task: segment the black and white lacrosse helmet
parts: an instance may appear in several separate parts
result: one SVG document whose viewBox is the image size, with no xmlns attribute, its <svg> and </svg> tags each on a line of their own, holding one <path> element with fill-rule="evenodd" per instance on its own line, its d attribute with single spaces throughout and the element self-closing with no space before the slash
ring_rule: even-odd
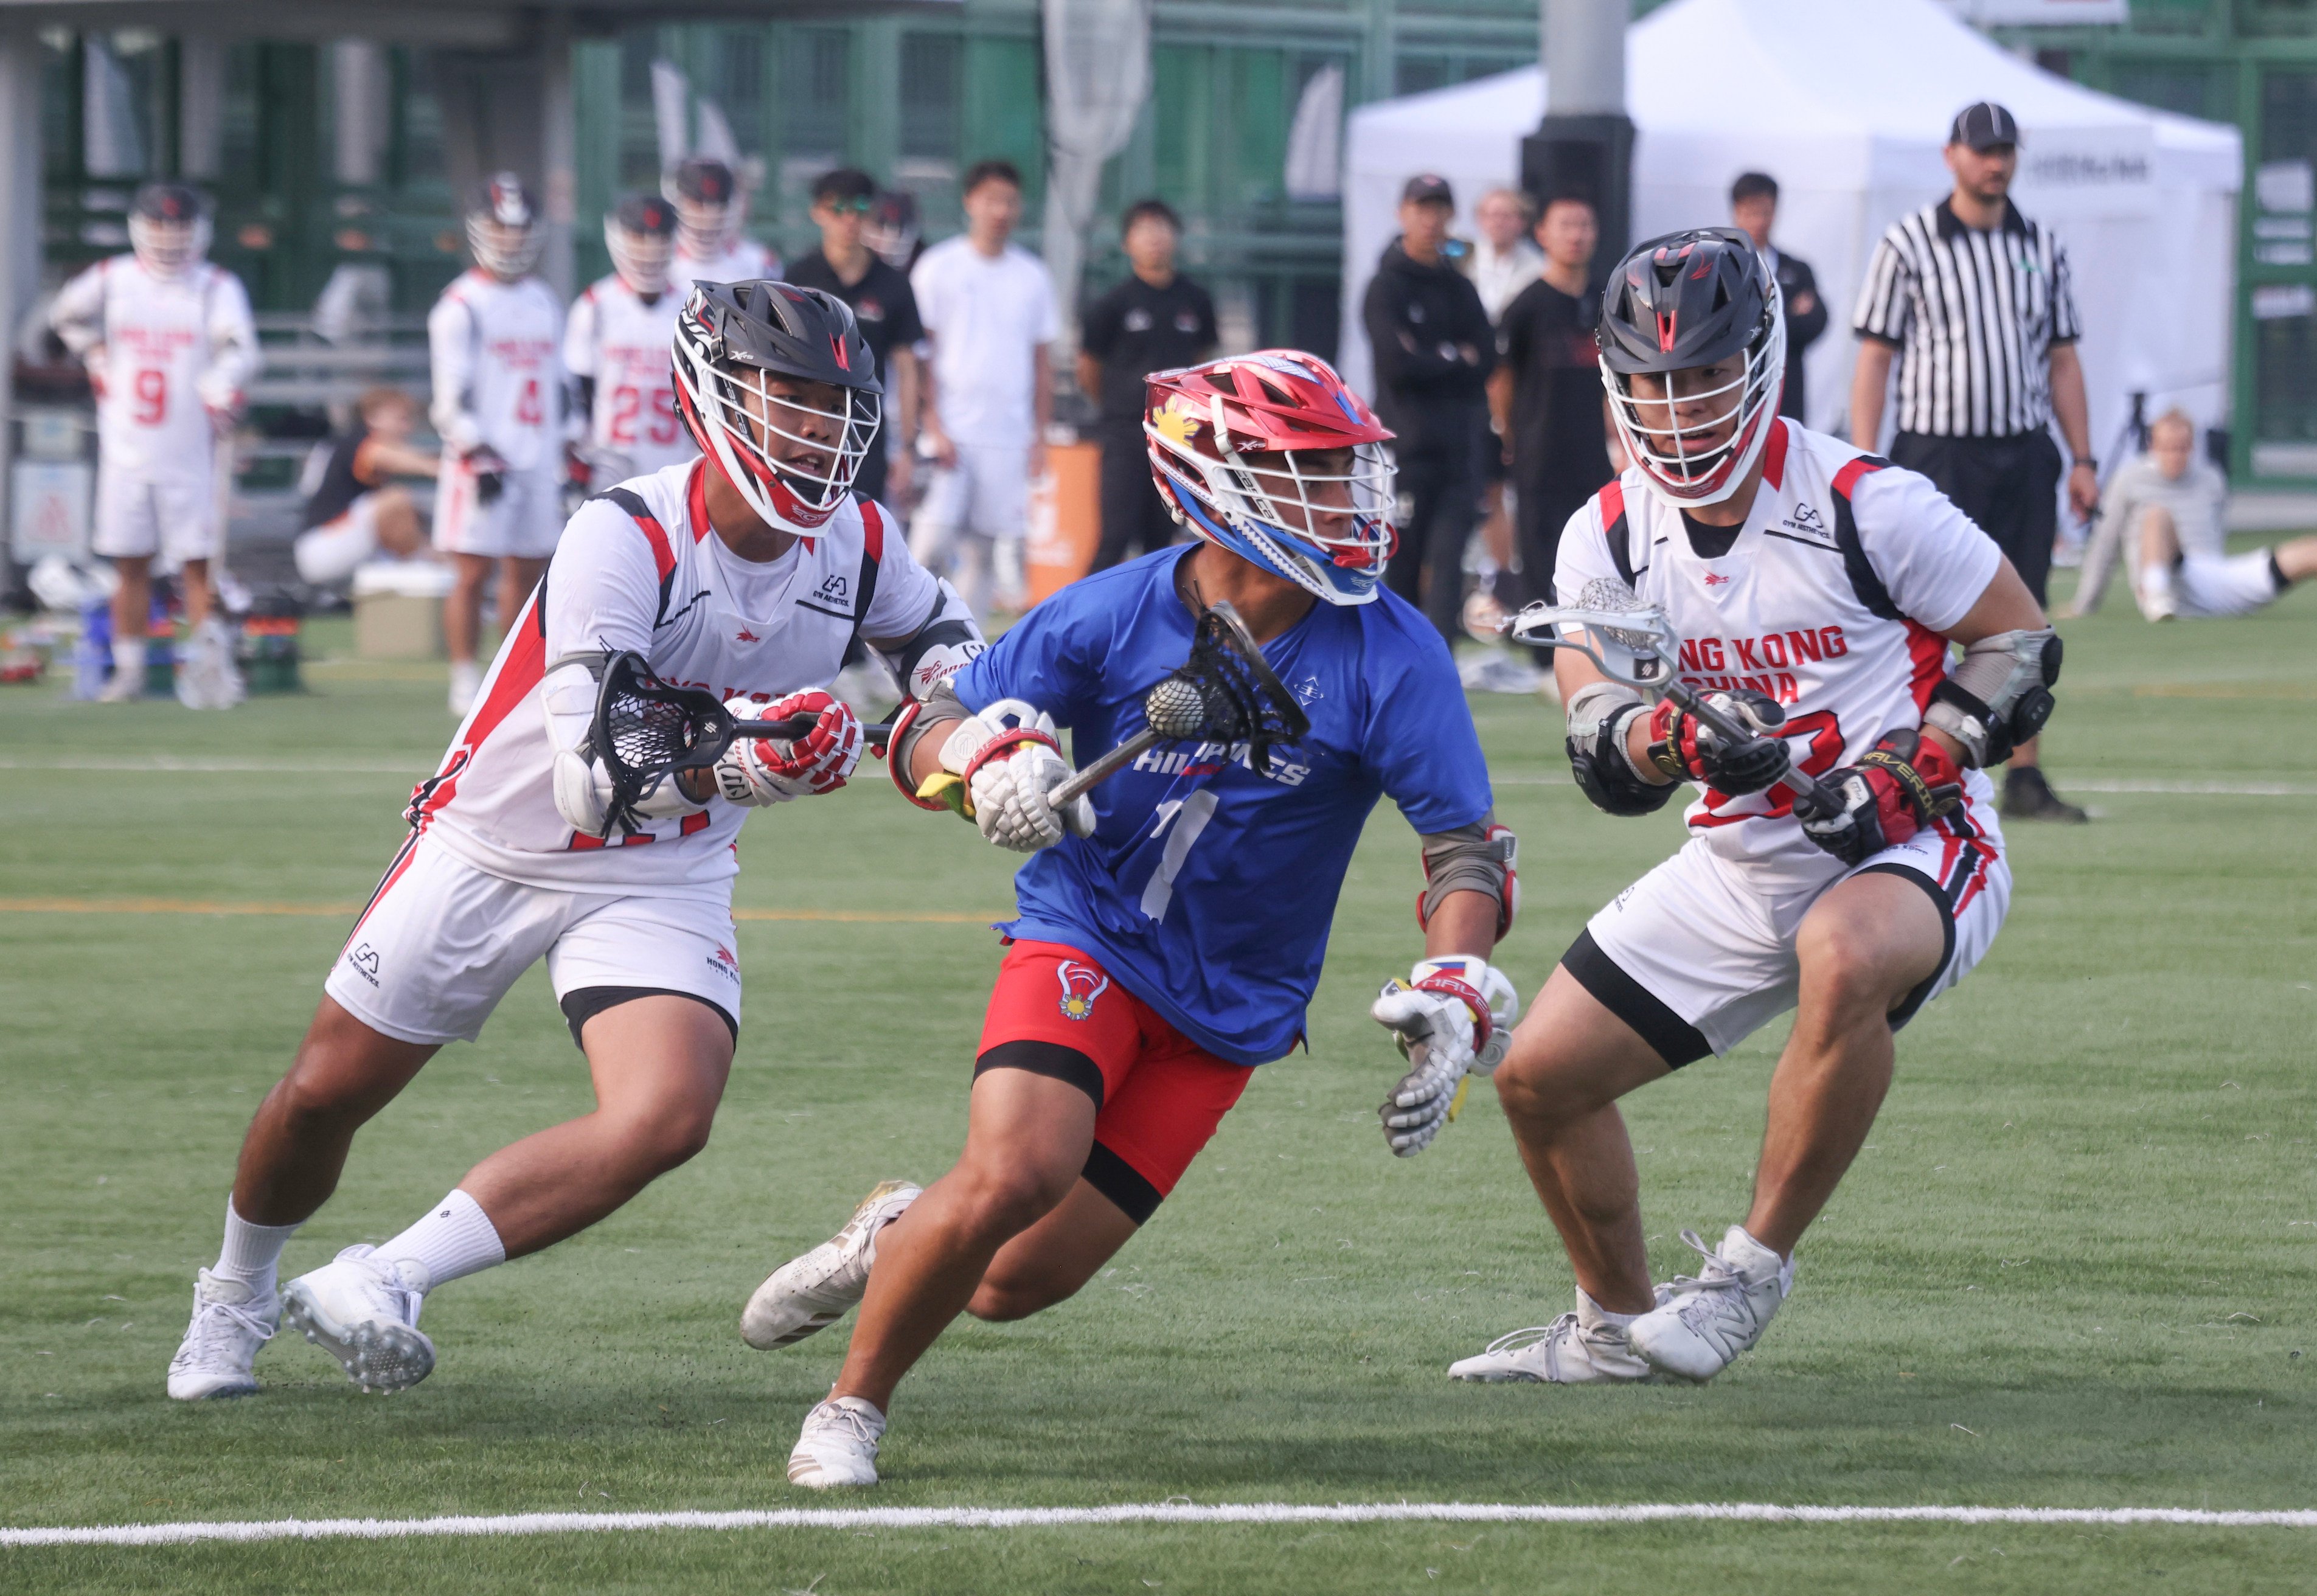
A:
<svg viewBox="0 0 2317 1596">
<path fill-rule="evenodd" d="M 1658 495 L 1678 507 L 1710 504 L 1730 498 L 1750 470 L 1776 423 L 1785 370 L 1784 314 L 1773 273 L 1747 235 L 1731 227 L 1711 227 L 1671 233 L 1640 244 L 1621 261 L 1606 282 L 1598 334 L 1599 362 L 1618 433 L 1629 458 Z M 1743 354 L 1740 373 L 1708 390 L 1677 393 L 1673 401 L 1636 399 L 1631 379 L 1641 373 L 1671 376 Z M 1685 428 L 1675 425 L 1676 408 L 1707 412 Z M 1727 439 L 1700 445 L 1700 434 L 1719 431 L 1735 417 Z"/>
<path fill-rule="evenodd" d="M 919 211 L 914 194 L 905 190 L 881 190 L 873 199 L 863 230 L 863 239 L 870 248 L 897 271 L 907 272 L 914 263 L 921 232 Z"/>
<path fill-rule="evenodd" d="M 500 172 L 485 180 L 478 188 L 464 220 L 469 247 L 477 263 L 494 276 L 509 282 L 526 275 L 535 264 L 544 242 L 535 201 L 520 178 L 513 172 Z"/>
<path fill-rule="evenodd" d="M 659 196 L 633 192 L 622 197 L 604 219 L 604 241 L 616 272 L 629 289 L 649 301 L 667 290 L 677 218 L 674 205 Z"/>
<path fill-rule="evenodd" d="M 157 181 L 140 186 L 134 198 L 127 223 L 132 249 L 140 265 L 155 278 L 174 278 L 189 270 L 204 257 L 210 244 L 210 223 L 200 194 L 186 183 Z"/>
<path fill-rule="evenodd" d="M 849 308 L 824 290 L 762 281 L 730 284 L 697 282 L 679 316 L 671 355 L 679 406 L 695 442 L 762 518 L 785 530 L 810 534 L 844 504 L 878 428 L 881 391 L 874 361 Z M 831 412 L 771 393 L 770 379 L 833 385 L 843 396 L 844 409 Z M 810 451 L 805 464 L 776 463 L 771 451 L 775 439 Z M 819 418 L 827 436 L 811 437 L 798 430 Z"/>
<path fill-rule="evenodd" d="M 684 253 L 694 259 L 712 259 L 723 252 L 739 230 L 744 218 L 744 200 L 736 174 L 725 162 L 711 156 L 694 156 L 683 160 L 664 181 L 663 192 L 676 210 L 679 243 Z"/>
</svg>

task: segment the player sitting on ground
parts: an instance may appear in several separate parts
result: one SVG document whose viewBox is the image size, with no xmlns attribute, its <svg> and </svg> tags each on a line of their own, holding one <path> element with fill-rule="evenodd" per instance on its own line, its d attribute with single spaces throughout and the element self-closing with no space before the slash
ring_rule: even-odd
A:
<svg viewBox="0 0 2317 1596">
<path fill-rule="evenodd" d="M 437 455 L 411 447 L 407 441 L 417 417 L 418 404 L 401 389 L 381 387 L 367 390 L 359 400 L 360 426 L 329 444 L 319 481 L 306 504 L 306 526 L 293 544 L 293 557 L 300 579 L 314 586 L 335 586 L 349 581 L 360 566 L 382 553 L 397 560 L 431 557 L 416 506 L 408 491 L 391 478 L 434 476 L 441 467 Z"/>
<path fill-rule="evenodd" d="M 2186 413 L 2173 408 L 2159 417 L 2150 428 L 2148 450 L 2122 468 L 2107 488 L 2071 613 L 2086 616 L 2097 609 L 2116 556 L 2123 553 L 2141 610 L 2148 620 L 2243 615 L 2263 608 L 2296 583 L 2317 573 L 2317 537 L 2305 537 L 2232 557 L 2225 551 L 2227 483 L 2215 468 L 2196 459 L 2196 426 Z"/>
<path fill-rule="evenodd" d="M 1450 1369 L 1460 1379 L 1576 1382 L 1710 1378 L 1755 1343 L 1791 1288 L 1794 1246 L 1855 1156 L 1892 1078 L 1894 1031 L 1984 958 L 2001 923 L 2011 884 L 1987 769 L 2044 723 L 2060 650 L 2037 606 L 1995 545 L 1925 479 L 1777 416 L 1784 359 L 1782 309 L 1767 266 L 1743 234 L 1720 228 L 1673 234 L 1640 245 L 1611 274 L 1600 325 L 1602 370 L 1631 467 L 1570 520 L 1559 548 L 1557 597 L 1574 604 L 1592 582 L 1621 583 L 1665 611 L 1682 638 L 1679 675 L 1786 744 L 1725 745 L 1668 700 L 1652 707 L 1569 648 L 1555 657 L 1576 780 L 1597 806 L 1615 815 L 1650 815 L 1691 782 L 1690 841 L 1592 918 L 1519 1026 L 1494 1080 L 1531 1178 L 1573 1262 L 1577 1310 L 1538 1330 L 1517 1332 Z M 1683 1232 L 1705 1260 L 1697 1276 L 1651 1286 L 1633 1154 L 1615 1100 L 1709 1054 L 1721 1055 L 1789 1007 L 1799 1013 L 1773 1076 L 1751 1208 L 1713 1250 Z M 1786 753 L 1841 798 L 1840 813 L 1800 821 L 1777 779 Z M 1949 673 L 1948 641 L 1966 648 Z"/>
<path fill-rule="evenodd" d="M 219 1262 L 200 1274 L 192 1321 L 168 1376 L 172 1396 L 195 1398 L 253 1392 L 253 1358 L 282 1312 L 366 1388 L 397 1390 L 426 1378 L 435 1354 L 417 1324 L 422 1300 L 444 1282 L 547 1246 L 603 1218 L 704 1145 L 733 1056 L 742 1004 L 730 908 L 736 837 L 747 810 L 841 788 L 860 753 L 863 732 L 848 708 L 820 691 L 859 636 L 916 682 L 931 682 L 979 646 L 956 595 L 915 564 L 882 511 L 848 493 L 876 424 L 875 370 L 849 311 L 831 296 L 758 281 L 698 288 L 679 322 L 673 355 L 685 419 L 709 459 L 669 468 L 587 502 L 573 518 L 544 584 L 515 617 L 473 711 L 408 809 L 413 831 L 345 943 L 294 1065 L 259 1109 L 242 1148 Z M 596 1090 L 597 1110 L 493 1154 L 428 1213 L 380 1247 L 355 1246 L 275 1293 L 275 1263 L 291 1234 L 332 1193 L 353 1137 L 445 1043 L 473 1039 L 517 976 L 542 958 Z M 591 741 L 599 680 L 609 656 L 631 649 L 664 680 L 702 685 L 766 718 L 817 718 L 797 740 L 738 742 L 710 771 L 690 772 L 644 795 L 633 826 L 609 825 L 610 780 Z"/>
<path fill-rule="evenodd" d="M 1151 377 L 1145 433 L 1159 489 L 1197 539 L 1083 579 L 1041 603 L 895 733 L 891 770 L 925 807 L 920 784 L 962 781 L 986 838 L 1032 857 L 1015 878 L 1019 908 L 984 1024 L 961 1160 L 928 1189 L 894 1181 L 872 1192 L 835 1239 L 776 1271 L 747 1305 L 742 1333 L 757 1347 L 788 1345 L 863 1304 L 842 1374 L 805 1422 L 788 1469 L 792 1481 L 815 1487 L 871 1484 L 894 1386 L 962 1309 L 990 1321 L 1022 1318 L 1073 1295 L 1156 1211 L 1259 1066 L 1301 1039 L 1338 892 L 1365 816 L 1386 792 L 1423 837 L 1425 951 L 1409 985 L 1377 1003 L 1380 1020 L 1429 1027 L 1433 1084 L 1451 1084 L 1491 1038 L 1490 994 L 1512 994 L 1486 958 L 1513 914 L 1512 837 L 1492 822 L 1489 778 L 1448 650 L 1417 611 L 1378 587 L 1393 542 L 1388 432 L 1327 365 L 1306 354 L 1269 352 Z M 1246 743 L 1160 743 L 1059 814 L 1047 796 L 1071 773 L 1053 735 L 1067 725 L 1085 762 L 1142 729 L 1142 696 L 1186 658 L 1200 614 L 1218 600 L 1232 604 L 1311 722 L 1295 745 L 1269 749 L 1259 774 Z M 1396 1132 L 1402 1152 L 1427 1142 L 1450 1103 L 1438 1090 Z"/>
</svg>

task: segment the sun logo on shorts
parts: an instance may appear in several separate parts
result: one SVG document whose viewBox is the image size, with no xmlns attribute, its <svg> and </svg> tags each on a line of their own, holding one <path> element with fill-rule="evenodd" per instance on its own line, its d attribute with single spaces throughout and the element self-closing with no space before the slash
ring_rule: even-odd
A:
<svg viewBox="0 0 2317 1596">
<path fill-rule="evenodd" d="M 1066 959 L 1059 965 L 1057 972 L 1063 992 L 1059 1006 L 1063 1016 L 1077 1022 L 1090 1019 L 1096 1001 L 1111 984 L 1108 976 L 1096 967 Z"/>
</svg>

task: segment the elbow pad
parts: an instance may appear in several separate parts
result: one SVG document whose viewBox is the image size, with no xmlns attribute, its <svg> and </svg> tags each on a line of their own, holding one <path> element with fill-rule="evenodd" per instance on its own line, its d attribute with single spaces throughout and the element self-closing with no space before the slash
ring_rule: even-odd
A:
<svg viewBox="0 0 2317 1596">
<path fill-rule="evenodd" d="M 1578 786 L 1598 809 L 1619 816 L 1640 816 L 1655 813 L 1670 800 L 1677 784 L 1649 782 L 1633 766 L 1625 749 L 1626 734 L 1633 718 L 1649 712 L 1639 693 L 1621 684 L 1601 681 L 1579 691 L 1567 704 L 1567 751 Z"/>
<path fill-rule="evenodd" d="M 599 653 L 568 655 L 550 668 L 541 681 L 541 701 L 552 754 L 552 795 L 559 816 L 576 830 L 598 839 L 608 835 L 613 791 L 612 779 L 596 754 L 593 741 L 595 710 L 608 655 Z M 633 807 L 638 817 L 665 818 L 698 813 L 707 807 L 686 798 L 676 781 L 664 778 L 654 783 Z"/>
<path fill-rule="evenodd" d="M 1418 928 L 1426 929 L 1433 914 L 1450 894 L 1459 891 L 1476 891 L 1495 897 L 1499 904 L 1496 936 L 1500 941 L 1511 927 L 1518 910 L 1517 841 L 1514 832 L 1490 817 L 1447 833 L 1425 834 L 1422 838 L 1422 860 L 1427 884 L 1417 903 Z"/>
<path fill-rule="evenodd" d="M 986 650 L 986 642 L 967 605 L 946 579 L 941 579 L 934 610 L 916 633 L 892 651 L 879 650 L 912 700 L 926 702 L 937 688 Z"/>
<path fill-rule="evenodd" d="M 916 807 L 935 811 L 950 807 L 946 804 L 921 798 L 909 782 L 914 751 L 926 733 L 939 731 L 945 739 L 950 730 L 971 716 L 944 676 L 931 686 L 924 699 L 910 697 L 896 717 L 886 751 L 888 770 L 897 789 Z"/>
<path fill-rule="evenodd" d="M 2038 736 L 2056 704 L 2050 689 L 2059 678 L 2062 657 L 2062 642 L 2051 627 L 1998 633 L 1967 646 L 1963 660 L 1935 688 L 1923 724 L 1944 732 L 1963 745 L 1969 766 L 1985 769 L 2006 762 L 2017 745 Z"/>
</svg>

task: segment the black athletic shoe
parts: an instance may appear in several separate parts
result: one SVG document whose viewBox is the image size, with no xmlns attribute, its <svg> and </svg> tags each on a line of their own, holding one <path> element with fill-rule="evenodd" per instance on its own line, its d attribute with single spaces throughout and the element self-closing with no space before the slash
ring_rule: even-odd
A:
<svg viewBox="0 0 2317 1596">
<path fill-rule="evenodd" d="M 2007 820 L 2040 820 L 2075 824 L 2088 823 L 2089 816 L 2082 807 L 2063 801 L 2052 789 L 2037 767 L 2013 767 L 2007 771 L 1999 813 Z"/>
</svg>

